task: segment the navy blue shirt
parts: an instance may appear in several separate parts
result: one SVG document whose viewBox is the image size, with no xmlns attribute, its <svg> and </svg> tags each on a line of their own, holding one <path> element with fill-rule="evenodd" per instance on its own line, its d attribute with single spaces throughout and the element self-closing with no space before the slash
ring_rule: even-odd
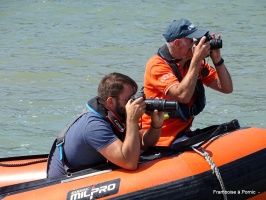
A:
<svg viewBox="0 0 266 200">
<path fill-rule="evenodd" d="M 70 169 L 89 165 L 94 164 L 102 163 L 106 162 L 106 158 L 103 157 L 98 151 L 112 143 L 118 139 L 113 132 L 109 122 L 105 120 L 98 115 L 91 112 L 85 114 L 77 121 L 71 126 L 66 135 L 64 146 L 65 158 Z M 57 147 L 52 157 L 48 172 L 48 177 L 54 177 L 64 175 L 66 174 L 62 162 L 60 161 L 58 148 Z"/>
</svg>

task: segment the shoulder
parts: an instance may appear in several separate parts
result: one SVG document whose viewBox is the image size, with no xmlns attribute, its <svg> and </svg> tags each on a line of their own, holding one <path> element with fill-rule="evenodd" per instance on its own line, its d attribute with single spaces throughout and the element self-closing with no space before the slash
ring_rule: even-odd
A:
<svg viewBox="0 0 266 200">
<path fill-rule="evenodd" d="M 159 78 L 156 76 L 161 76 L 167 74 L 172 73 L 172 69 L 171 68 L 166 61 L 159 56 L 157 55 L 153 55 L 155 56 L 151 57 L 149 61 L 147 62 L 146 67 L 145 76 L 149 78 L 151 77 L 149 76 L 155 77 L 157 79 Z"/>
<path fill-rule="evenodd" d="M 91 141 L 104 140 L 103 138 L 105 138 L 107 140 L 109 140 L 111 138 L 116 138 L 113 132 L 110 122 L 106 119 L 105 118 L 94 113 L 88 112 L 90 113 L 86 113 L 82 118 L 82 121 L 80 125 L 82 137 L 87 141 Z"/>
<path fill-rule="evenodd" d="M 107 121 L 106 117 L 96 113 L 90 112 L 85 113 L 82 117 L 84 119 L 90 121 L 95 121 L 93 120 L 100 121 Z"/>
<path fill-rule="evenodd" d="M 147 65 L 147 66 L 157 64 L 167 64 L 164 60 L 164 59 L 159 56 L 157 54 L 153 56 L 148 60 Z"/>
<path fill-rule="evenodd" d="M 107 126 L 109 126 L 109 122 L 105 116 L 101 116 L 101 115 L 90 112 L 87 113 L 83 115 L 82 119 L 87 125 L 88 126 L 93 126 L 102 125 L 100 124 Z"/>
<path fill-rule="evenodd" d="M 103 128 L 103 127 L 106 129 L 110 129 L 110 125 L 108 120 L 104 117 L 91 112 L 90 112 L 83 114 L 71 127 L 70 129 L 75 131 L 82 132 L 87 132 L 93 129 L 96 129 L 100 127 Z"/>
<path fill-rule="evenodd" d="M 215 69 L 208 64 L 210 63 L 205 62 L 205 63 L 203 62 L 201 67 L 201 71 L 200 75 L 202 80 L 204 84 L 208 86 L 208 85 L 216 79 L 217 73 Z"/>
</svg>

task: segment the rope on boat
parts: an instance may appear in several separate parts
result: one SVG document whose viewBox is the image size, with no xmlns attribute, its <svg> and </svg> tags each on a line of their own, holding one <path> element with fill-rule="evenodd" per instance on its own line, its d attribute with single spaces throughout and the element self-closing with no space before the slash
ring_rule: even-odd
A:
<svg viewBox="0 0 266 200">
<path fill-rule="evenodd" d="M 205 151 L 205 149 L 201 147 L 202 152 L 199 151 L 199 150 L 192 146 L 192 149 L 199 154 L 204 157 L 211 167 L 211 168 L 213 172 L 214 175 L 214 172 L 220 184 L 221 188 L 223 192 L 222 192 L 224 199 L 225 200 L 227 200 L 227 196 L 225 187 L 220 173 L 218 168 L 215 164 L 213 160 L 211 158 L 207 151 Z"/>
<path fill-rule="evenodd" d="M 0 166 L 7 167 L 11 167 L 24 166 L 28 165 L 35 164 L 43 162 L 45 162 L 48 160 L 46 159 L 43 159 L 39 160 L 33 161 L 22 163 L 9 164 L 5 163 L 0 163 Z"/>
</svg>

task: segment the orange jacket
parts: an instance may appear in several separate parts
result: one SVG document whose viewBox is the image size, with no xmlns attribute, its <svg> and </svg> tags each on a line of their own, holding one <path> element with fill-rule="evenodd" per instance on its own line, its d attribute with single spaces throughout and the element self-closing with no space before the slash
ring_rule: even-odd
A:
<svg viewBox="0 0 266 200">
<path fill-rule="evenodd" d="M 147 63 L 144 78 L 144 92 L 147 98 L 153 97 L 153 98 L 157 97 L 169 100 L 171 100 L 166 94 L 170 87 L 174 85 L 179 84 L 179 82 L 177 78 L 174 74 L 171 67 L 158 55 L 153 55 Z M 160 138 L 156 146 L 169 146 L 173 141 L 180 131 L 184 130 L 187 126 L 187 131 L 189 131 L 191 126 L 189 125 L 193 119 L 192 116 L 189 120 L 183 121 L 179 118 L 175 118 L 165 119 Z M 211 67 L 207 62 L 205 64 L 202 60 L 202 64 L 201 68 L 209 68 L 209 75 L 205 77 L 200 76 L 204 85 L 208 86 L 212 81 L 214 81 L 217 75 L 216 70 Z M 142 118 L 142 129 L 149 129 L 151 121 L 150 116 L 144 115 Z M 180 70 L 181 75 L 183 78 L 186 74 L 188 69 L 185 71 Z M 189 106 L 193 104 L 196 99 L 192 98 L 189 103 Z"/>
</svg>

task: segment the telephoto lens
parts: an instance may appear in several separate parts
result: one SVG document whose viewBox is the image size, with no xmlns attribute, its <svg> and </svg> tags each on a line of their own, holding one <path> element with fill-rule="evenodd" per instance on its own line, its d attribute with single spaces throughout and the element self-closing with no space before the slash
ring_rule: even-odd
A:
<svg viewBox="0 0 266 200">
<path fill-rule="evenodd" d="M 169 111 L 178 110 L 178 101 L 174 100 L 156 99 L 146 99 L 146 95 L 144 93 L 142 89 L 141 92 L 138 93 L 132 96 L 132 100 L 134 101 L 136 99 L 140 97 L 143 97 L 145 101 L 146 106 L 146 110 L 148 111 L 152 111 L 156 110 L 161 111 Z"/>
<path fill-rule="evenodd" d="M 218 39 L 213 39 L 211 35 L 209 33 L 208 35 L 207 33 L 205 42 L 208 42 L 209 40 L 210 44 L 210 48 L 211 50 L 218 49 L 222 48 L 222 40 Z"/>
<path fill-rule="evenodd" d="M 211 50 L 215 49 L 219 49 L 222 48 L 222 40 L 218 39 L 211 39 L 210 42 L 211 49 L 210 47 Z"/>
<path fill-rule="evenodd" d="M 178 108 L 178 102 L 174 100 L 157 99 L 147 99 L 145 100 L 146 106 L 146 110 L 148 111 L 152 111 L 156 109 L 156 110 L 161 111 L 170 111 L 177 110 Z"/>
</svg>

